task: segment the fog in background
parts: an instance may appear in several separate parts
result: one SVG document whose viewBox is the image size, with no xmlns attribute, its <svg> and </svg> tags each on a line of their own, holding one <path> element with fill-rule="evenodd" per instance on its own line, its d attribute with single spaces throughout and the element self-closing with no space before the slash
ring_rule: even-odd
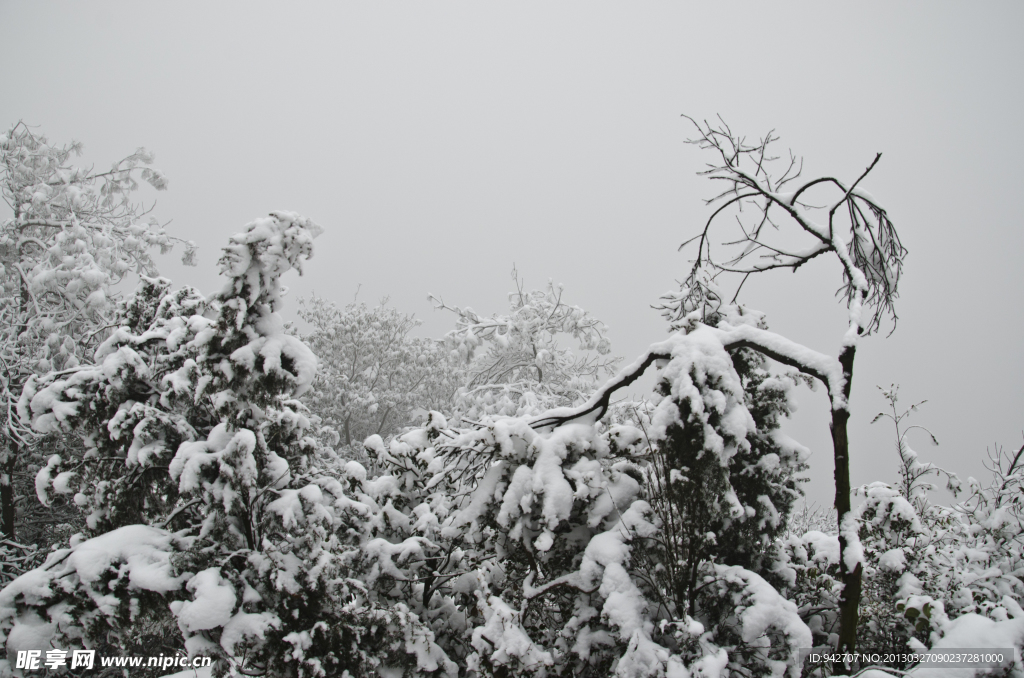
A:
<svg viewBox="0 0 1024 678">
<path fill-rule="evenodd" d="M 1024 234 L 1021 215 L 1024 87 L 1024 5 L 1015 2 L 701 3 L 514 2 L 202 3 L 0 2 L 0 125 L 25 120 L 57 143 L 77 139 L 85 144 L 84 161 L 104 166 L 146 145 L 171 181 L 154 212 L 175 234 L 199 243 L 199 268 L 183 269 L 174 254 L 161 258 L 162 274 L 211 294 L 219 288 L 216 265 L 220 246 L 251 219 L 277 209 L 298 211 L 326 227 L 303 279 L 290 274 L 290 317 L 299 298 L 314 292 L 342 303 L 390 298 L 392 305 L 423 318 L 425 335 L 442 336 L 454 318 L 431 310 L 427 292 L 486 314 L 505 310 L 513 263 L 529 288 L 562 282 L 566 298 L 609 324 L 614 353 L 630 361 L 667 332 L 652 304 L 686 275 L 689 257 L 676 246 L 696 233 L 711 212 L 702 203 L 716 188 L 695 174 L 712 157 L 684 143 L 694 129 L 681 115 L 724 118 L 735 131 L 757 138 L 773 128 L 782 138 L 777 148 L 805 157 L 805 177 L 827 174 L 852 182 L 880 150 L 884 158 L 863 185 L 884 205 L 909 250 L 895 333 L 865 339 L 857 356 L 852 401 L 851 466 L 854 485 L 897 477 L 891 428 L 868 422 L 884 403 L 875 384 L 900 383 L 903 402 L 930 401 L 913 420 L 934 430 L 942 445 L 933 449 L 922 435 L 908 439 L 925 459 L 982 479 L 986 446 L 1020 447 L 1024 425 L 1021 347 Z M 820 259 L 796 273 L 765 274 L 744 287 L 746 305 L 767 312 L 771 329 L 835 356 L 845 327 L 845 309 L 833 295 L 842 278 L 836 262 Z M 800 389 L 800 410 L 786 430 L 812 450 L 808 498 L 819 504 L 832 504 L 832 464 L 826 395 Z"/>
</svg>

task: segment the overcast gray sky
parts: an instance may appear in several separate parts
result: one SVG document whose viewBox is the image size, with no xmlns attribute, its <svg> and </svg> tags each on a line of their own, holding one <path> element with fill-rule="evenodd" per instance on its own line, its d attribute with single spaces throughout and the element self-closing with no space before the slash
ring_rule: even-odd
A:
<svg viewBox="0 0 1024 678">
<path fill-rule="evenodd" d="M 694 174 L 708 158 L 684 142 L 692 132 L 681 113 L 701 118 L 720 114 L 737 130 L 755 138 L 773 128 L 805 162 L 805 175 L 829 174 L 852 181 L 879 150 L 885 155 L 864 186 L 886 207 L 909 251 L 896 333 L 869 338 L 858 353 L 853 397 L 852 468 L 854 484 L 896 477 L 891 430 L 867 423 L 884 403 L 874 385 L 900 382 L 906 403 L 930 399 L 916 419 L 939 435 L 940 448 L 910 439 L 925 458 L 980 478 L 986 445 L 1021 446 L 1024 421 L 1021 348 L 1024 233 L 1021 214 L 1024 82 L 1024 5 L 1018 2 L 696 3 L 640 2 L 63 3 L 0 1 L 0 125 L 26 120 L 55 140 L 83 141 L 87 159 L 104 165 L 145 145 L 171 181 L 155 213 L 201 247 L 199 269 L 183 269 L 168 256 L 163 273 L 210 293 L 219 287 L 215 263 L 225 239 L 253 218 L 275 209 L 296 210 L 326 226 L 304 278 L 289 281 L 294 299 L 315 292 L 342 302 L 390 296 L 393 304 L 426 320 L 425 332 L 440 336 L 452 320 L 431 311 L 427 292 L 487 314 L 503 309 L 513 262 L 531 287 L 561 281 L 569 299 L 609 324 L 615 352 L 630 360 L 665 334 L 665 323 L 649 306 L 686 274 L 687 257 L 675 249 L 703 223 L 712 186 Z M 834 355 L 843 332 L 844 310 L 832 296 L 841 274 L 824 260 L 793 274 L 767 275 L 745 290 L 747 304 L 766 312 L 772 329 Z M 825 396 L 804 390 L 791 434 L 813 449 L 810 499 L 830 505 L 832 465 Z"/>
</svg>

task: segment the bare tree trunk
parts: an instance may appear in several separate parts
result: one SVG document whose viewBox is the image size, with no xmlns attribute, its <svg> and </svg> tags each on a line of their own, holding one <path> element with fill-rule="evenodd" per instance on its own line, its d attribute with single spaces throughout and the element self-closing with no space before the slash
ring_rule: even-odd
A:
<svg viewBox="0 0 1024 678">
<path fill-rule="evenodd" d="M 0 533 L 4 537 L 11 540 L 15 540 L 15 522 L 16 514 L 14 486 L 14 469 L 18 450 L 12 443 L 8 443 L 8 448 L 5 452 L 5 458 L 0 469 Z"/>
<path fill-rule="evenodd" d="M 856 649 L 861 591 L 862 566 L 858 563 L 852 571 L 846 567 L 845 556 L 848 545 L 842 531 L 843 521 L 851 510 L 851 489 L 849 465 L 849 440 L 848 436 L 849 404 L 855 347 L 849 346 L 843 349 L 839 356 L 845 379 L 843 393 L 846 404 L 844 408 L 832 410 L 831 430 L 834 446 L 835 474 L 835 505 L 840 532 L 839 539 L 840 550 L 839 563 L 843 587 L 839 605 L 840 619 L 838 652 L 852 652 Z"/>
</svg>

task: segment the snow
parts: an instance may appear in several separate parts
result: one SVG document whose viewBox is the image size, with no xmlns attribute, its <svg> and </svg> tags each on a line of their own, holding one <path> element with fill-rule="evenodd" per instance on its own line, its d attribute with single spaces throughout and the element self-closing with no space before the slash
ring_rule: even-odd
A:
<svg viewBox="0 0 1024 678">
<path fill-rule="evenodd" d="M 169 465 L 169 477 L 179 480 L 179 491 L 183 493 L 193 492 L 203 487 L 204 468 L 216 464 L 221 472 L 231 469 L 226 477 L 223 473 L 209 487 L 217 498 L 221 499 L 228 510 L 238 493 L 233 487 L 255 486 L 257 463 L 254 456 L 257 443 L 256 435 L 249 429 L 232 431 L 226 423 L 220 423 L 212 429 L 206 441 L 183 442 Z M 231 459 L 231 466 L 222 463 Z"/>
<path fill-rule="evenodd" d="M 165 531 L 142 525 L 131 525 L 120 528 L 85 541 L 70 549 L 55 552 L 48 561 L 51 565 L 46 571 L 51 581 L 73 574 L 85 585 L 97 583 L 102 575 L 115 565 L 122 563 L 127 566 L 131 588 L 160 592 L 165 592 L 178 589 L 185 576 L 171 577 L 170 555 L 174 550 L 175 538 Z M 29 600 L 35 598 L 19 584 L 19 577 L 0 593 L 0 609 L 13 602 L 14 596 L 23 595 Z"/>
<path fill-rule="evenodd" d="M 878 562 L 880 567 L 896 572 L 902 572 L 906 566 L 906 557 L 902 548 L 894 548 L 884 553 L 879 557 Z"/>
<path fill-rule="evenodd" d="M 471 644 L 477 653 L 486 655 L 491 662 L 498 665 L 519 663 L 528 667 L 554 664 L 552 654 L 535 645 L 520 624 L 519 615 L 498 597 L 492 596 L 486 602 L 482 601 L 478 605 L 485 619 L 485 624 L 473 630 Z M 471 669 L 479 664 L 479 658 L 472 655 L 467 660 L 467 667 Z"/>
<path fill-rule="evenodd" d="M 716 574 L 724 580 L 741 588 L 743 599 L 736 611 L 740 614 L 742 639 L 751 645 L 771 628 L 777 629 L 784 634 L 792 656 L 799 656 L 799 648 L 812 647 L 812 635 L 810 630 L 800 617 L 798 609 L 795 603 L 782 597 L 774 588 L 758 575 L 738 566 L 714 565 Z M 791 678 L 799 678 L 801 669 L 797 662 L 793 660 L 788 671 Z"/>
<path fill-rule="evenodd" d="M 457 527 L 474 522 L 481 516 L 489 504 L 496 499 L 495 493 L 499 481 L 504 476 L 508 465 L 506 461 L 501 460 L 489 468 L 482 479 L 478 483 L 471 500 L 467 507 L 460 510 L 452 522 L 452 527 Z"/>
<path fill-rule="evenodd" d="M 48 506 L 49 504 L 49 491 L 52 481 L 52 474 L 54 469 L 58 467 L 61 462 L 61 457 L 58 455 L 51 455 L 48 460 L 46 465 L 37 473 L 35 480 L 35 486 L 37 497 L 42 504 Z"/>
<path fill-rule="evenodd" d="M 843 550 L 843 564 L 848 572 L 854 571 L 858 565 L 865 565 L 866 561 L 863 546 L 860 540 L 859 535 L 860 523 L 854 513 L 850 512 L 845 515 L 840 526 L 840 535 L 847 541 Z"/>
<path fill-rule="evenodd" d="M 932 644 L 931 650 L 940 650 L 961 648 L 992 649 L 1012 649 L 1014 659 L 1018 672 L 1023 665 L 1021 651 L 1024 646 L 1024 615 L 1006 621 L 997 621 L 972 613 L 968 613 L 948 622 L 942 630 L 943 636 Z M 976 675 L 976 668 L 921 667 L 914 670 L 913 675 L 917 678 L 966 678 Z"/>
<path fill-rule="evenodd" d="M 114 583 L 106 585 L 106 579 L 127 580 L 127 589 L 166 593 L 180 589 L 184 581 L 190 577 L 188 573 L 175 577 L 170 560 L 172 554 L 188 544 L 162 530 L 142 525 L 129 525 L 78 543 L 70 548 L 53 551 L 43 566 L 25 573 L 0 590 L 0 628 L 10 623 L 8 635 L 8 652 L 19 649 L 41 649 L 57 631 L 56 625 L 45 621 L 40 615 L 42 608 L 55 621 L 60 617 L 64 604 L 52 605 L 53 599 L 76 589 L 102 615 L 113 616 L 120 602 L 118 598 L 109 593 Z M 67 619 L 69 623 L 83 620 Z"/>
<path fill-rule="evenodd" d="M 274 615 L 266 612 L 256 613 L 248 613 L 239 611 L 225 624 L 220 637 L 220 644 L 230 655 L 236 655 L 236 645 L 247 638 L 265 638 L 268 630 L 280 628 L 280 620 Z"/>
<path fill-rule="evenodd" d="M 234 588 L 230 583 L 222 578 L 220 568 L 211 568 L 200 572 L 189 580 L 185 588 L 193 593 L 193 601 L 175 601 L 170 605 L 183 631 L 192 633 L 224 626 L 230 621 L 237 602 Z"/>
</svg>

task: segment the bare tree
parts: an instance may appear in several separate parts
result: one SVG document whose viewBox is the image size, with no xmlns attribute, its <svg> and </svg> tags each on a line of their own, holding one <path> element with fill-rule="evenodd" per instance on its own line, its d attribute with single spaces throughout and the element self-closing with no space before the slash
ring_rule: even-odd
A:
<svg viewBox="0 0 1024 678">
<path fill-rule="evenodd" d="M 837 357 L 822 354 L 774 333 L 749 325 L 718 325 L 713 332 L 727 349 L 748 347 L 824 383 L 831 402 L 831 426 L 835 465 L 835 503 L 839 532 L 841 570 L 844 589 L 840 604 L 839 650 L 855 649 L 863 565 L 856 558 L 857 527 L 851 516 L 848 421 L 854 359 L 860 338 L 878 330 L 886 316 L 896 322 L 895 304 L 906 251 L 884 209 L 860 185 L 882 157 L 878 153 L 861 175 L 848 184 L 829 176 L 806 180 L 801 178 L 802 163 L 792 156 L 782 162 L 783 172 L 772 174 L 780 159 L 771 155 L 770 145 L 778 139 L 772 132 L 753 144 L 738 136 L 721 120 L 717 126 L 690 119 L 699 131 L 692 143 L 716 156 L 702 174 L 725 184 L 725 189 L 707 202 L 716 207 L 699 234 L 681 246 L 698 245 L 693 265 L 679 292 L 666 296 L 661 307 L 675 329 L 690 333 L 737 302 L 744 282 L 753 274 L 776 269 L 796 270 L 814 258 L 826 255 L 836 258 L 843 276 L 839 291 L 850 312 Z M 636 380 L 652 364 L 670 357 L 678 338 L 656 344 L 579 407 L 548 412 L 533 421 L 534 428 L 557 426 L 574 420 L 599 418 L 607 410 L 612 393 Z M 736 286 L 731 298 L 724 290 L 730 281 Z M 725 222 L 724 215 L 736 213 L 734 222 Z"/>
</svg>

